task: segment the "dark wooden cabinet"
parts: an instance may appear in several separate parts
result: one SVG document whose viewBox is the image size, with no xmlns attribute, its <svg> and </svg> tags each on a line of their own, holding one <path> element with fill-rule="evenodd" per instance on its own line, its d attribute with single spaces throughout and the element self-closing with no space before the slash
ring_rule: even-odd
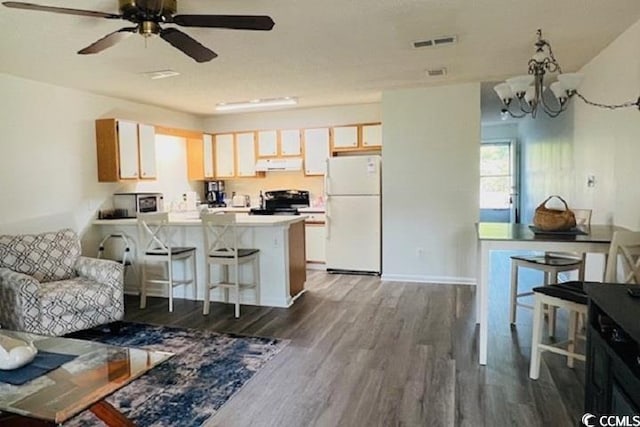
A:
<svg viewBox="0 0 640 427">
<path fill-rule="evenodd" d="M 587 332 L 587 350 L 585 396 L 585 412 L 597 415 L 640 415 L 640 300 L 630 297 L 627 293 L 627 285 L 609 284 L 584 284 L 590 297 L 589 312 L 589 320 Z"/>
</svg>

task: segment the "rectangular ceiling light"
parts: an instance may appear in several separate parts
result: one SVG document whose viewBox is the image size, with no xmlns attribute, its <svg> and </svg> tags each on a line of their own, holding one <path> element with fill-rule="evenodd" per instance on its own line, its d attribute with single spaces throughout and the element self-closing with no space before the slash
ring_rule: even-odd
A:
<svg viewBox="0 0 640 427">
<path fill-rule="evenodd" d="M 173 70 L 167 69 L 168 70 L 164 70 L 154 71 L 143 73 L 151 79 L 154 80 L 172 77 L 180 75 L 180 73 Z"/>
<path fill-rule="evenodd" d="M 256 109 L 270 107 L 284 106 L 297 105 L 297 99 L 290 97 L 284 97 L 286 98 L 262 99 L 258 99 L 244 102 L 228 103 L 220 103 L 216 105 L 216 111 L 233 111 L 249 109 Z"/>
</svg>

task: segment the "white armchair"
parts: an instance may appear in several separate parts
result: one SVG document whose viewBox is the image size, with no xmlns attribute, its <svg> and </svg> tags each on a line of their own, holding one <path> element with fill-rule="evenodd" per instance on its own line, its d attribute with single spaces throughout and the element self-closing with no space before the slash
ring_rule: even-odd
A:
<svg viewBox="0 0 640 427">
<path fill-rule="evenodd" d="M 124 312 L 123 291 L 123 265 L 112 261 L 80 256 L 80 241 L 75 232 L 69 228 L 60 231 L 30 235 L 0 236 L 0 325 L 4 328 L 46 335 L 60 335 L 123 319 Z"/>
</svg>

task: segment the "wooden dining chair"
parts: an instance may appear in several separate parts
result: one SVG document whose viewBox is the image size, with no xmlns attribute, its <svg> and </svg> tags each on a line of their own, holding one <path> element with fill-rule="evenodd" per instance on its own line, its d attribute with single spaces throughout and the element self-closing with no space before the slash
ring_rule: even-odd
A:
<svg viewBox="0 0 640 427">
<path fill-rule="evenodd" d="M 209 314 L 210 306 L 210 291 L 217 288 L 224 289 L 225 297 L 225 302 L 229 302 L 229 289 L 235 289 L 235 318 L 240 317 L 240 301 L 241 289 L 248 288 L 255 290 L 256 305 L 260 303 L 260 270 L 259 249 L 247 248 L 240 248 L 236 220 L 236 214 L 232 213 L 227 214 L 203 213 L 201 217 L 204 236 L 205 250 L 206 280 L 204 290 L 204 298 L 203 315 Z M 252 263 L 252 281 L 248 283 L 240 283 L 240 264 Z M 222 280 L 216 282 L 212 281 L 212 269 L 214 265 L 221 265 Z"/>
<path fill-rule="evenodd" d="M 517 307 L 522 307 L 530 309 L 534 307 L 518 300 L 533 295 L 533 292 L 519 292 L 519 268 L 527 268 L 542 271 L 544 275 L 544 285 L 552 285 L 560 282 L 559 274 L 565 272 L 578 271 L 578 281 L 584 281 L 584 270 L 586 258 L 586 253 L 546 252 L 544 254 L 528 256 L 522 255 L 516 255 L 511 257 L 510 314 L 510 322 L 513 326 L 516 322 L 516 314 Z M 588 229 L 590 227 L 592 211 L 589 209 L 573 209 L 576 219 L 577 226 Z M 549 322 L 549 336 L 555 336 L 555 312 L 552 307 L 548 312 Z"/>
<path fill-rule="evenodd" d="M 139 250 L 141 273 L 140 309 L 146 307 L 147 283 L 158 283 L 168 286 L 169 306 L 169 311 L 173 312 L 173 287 L 192 284 L 193 288 L 193 299 L 197 298 L 196 264 L 195 259 L 196 247 L 190 247 L 174 246 L 172 235 L 173 231 L 168 223 L 168 213 L 150 213 L 138 214 L 138 229 L 140 252 Z M 167 272 L 166 276 L 158 279 L 148 279 L 149 263 L 164 262 Z M 183 261 L 184 274 L 182 279 L 174 279 L 174 261 Z M 187 263 L 190 259 L 192 273 L 191 277 L 187 279 Z"/>
<path fill-rule="evenodd" d="M 583 281 L 573 281 L 549 286 L 541 286 L 533 289 L 534 297 L 534 309 L 530 369 L 529 375 L 531 379 L 538 379 L 540 370 L 541 355 L 544 351 L 548 351 L 567 356 L 567 367 L 573 367 L 575 359 L 585 361 L 585 355 L 576 351 L 576 340 L 585 337 L 578 335 L 578 315 L 586 315 L 588 299 L 583 289 Z M 608 256 L 604 280 L 609 283 L 632 284 L 640 284 L 640 232 L 618 231 L 614 233 Z M 550 344 L 543 343 L 542 334 L 544 319 L 544 305 L 565 309 L 569 311 L 569 324 L 567 341 Z"/>
</svg>

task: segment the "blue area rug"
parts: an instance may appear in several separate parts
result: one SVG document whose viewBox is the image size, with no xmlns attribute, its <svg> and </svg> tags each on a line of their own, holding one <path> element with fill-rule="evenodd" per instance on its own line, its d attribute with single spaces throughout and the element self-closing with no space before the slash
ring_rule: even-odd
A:
<svg viewBox="0 0 640 427">
<path fill-rule="evenodd" d="M 122 322 L 120 333 L 112 334 L 107 326 L 69 335 L 75 338 L 93 340 L 112 345 L 142 348 L 172 352 L 174 356 L 110 396 L 107 400 L 140 427 L 154 426 L 200 426 L 208 419 L 254 375 L 260 368 L 286 345 L 288 341 L 267 338 L 251 337 L 196 330 Z M 103 426 L 102 422 L 86 410 L 68 422 L 64 426 Z"/>
</svg>

